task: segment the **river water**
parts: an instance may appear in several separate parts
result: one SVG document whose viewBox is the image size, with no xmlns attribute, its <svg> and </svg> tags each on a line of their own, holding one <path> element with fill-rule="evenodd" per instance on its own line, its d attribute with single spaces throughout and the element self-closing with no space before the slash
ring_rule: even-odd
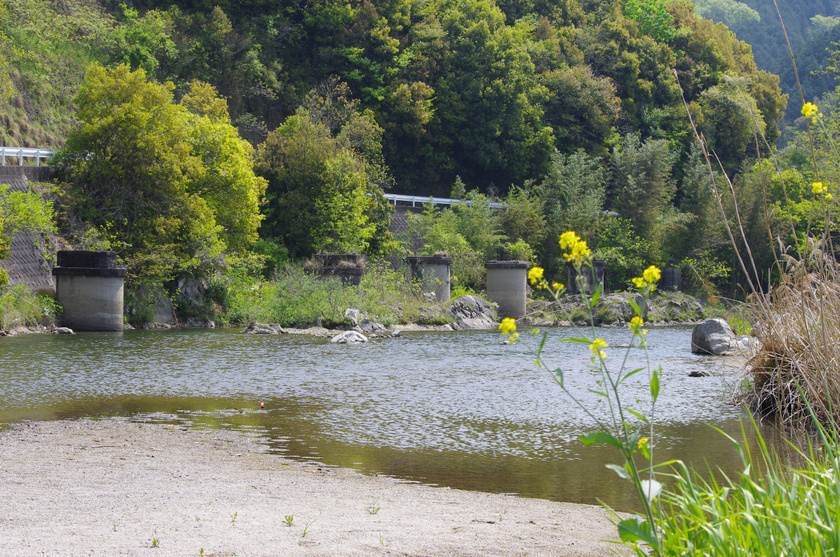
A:
<svg viewBox="0 0 840 557">
<path fill-rule="evenodd" d="M 157 421 L 201 428 L 226 428 L 244 431 L 284 457 L 456 488 L 517 494 L 560 501 L 595 503 L 600 500 L 620 509 L 633 509 L 634 501 L 629 485 L 603 466 L 619 460 L 615 449 L 583 446 L 576 437 L 596 428 L 592 418 L 564 394 L 547 371 L 538 369 L 528 348 L 537 338 L 522 332 L 522 342 L 502 346 L 499 331 L 443 332 L 413 332 L 360 345 L 332 345 L 326 339 L 300 335 L 245 335 L 237 328 L 61 335 L 26 335 L 0 339 L 0 424 L 28 420 L 123 416 L 140 421 Z M 661 395 L 655 412 L 657 460 L 679 458 L 705 470 L 707 464 L 730 474 L 738 468 L 737 456 L 728 442 L 712 425 L 740 439 L 742 412 L 729 401 L 742 375 L 731 359 L 692 355 L 689 349 L 691 327 L 650 328 L 648 355 L 653 366 L 662 366 Z M 602 397 L 596 394 L 598 374 L 588 368 L 590 352 L 587 345 L 560 341 L 582 333 L 568 328 L 550 328 L 544 354 L 550 366 L 563 368 L 566 385 L 581 399 L 589 412 L 602 420 L 610 415 Z M 628 329 L 606 328 L 596 332 L 610 344 L 608 362 L 618 367 L 627 351 L 618 347 L 630 340 Z M 625 401 L 643 400 L 648 390 L 647 373 L 638 373 L 624 384 Z M 644 352 L 632 349 L 627 370 L 645 366 Z M 691 371 L 712 372 L 711 377 L 688 378 Z"/>
</svg>

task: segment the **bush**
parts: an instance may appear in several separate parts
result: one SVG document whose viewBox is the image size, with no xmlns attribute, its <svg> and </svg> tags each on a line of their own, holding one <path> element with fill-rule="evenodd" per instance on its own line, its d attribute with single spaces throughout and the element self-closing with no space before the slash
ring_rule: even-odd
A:
<svg viewBox="0 0 840 557">
<path fill-rule="evenodd" d="M 0 286 L 0 329 L 5 330 L 15 326 L 29 326 L 36 325 L 45 320 L 53 321 L 60 313 L 61 309 L 54 298 L 38 295 L 23 284 Z"/>
</svg>

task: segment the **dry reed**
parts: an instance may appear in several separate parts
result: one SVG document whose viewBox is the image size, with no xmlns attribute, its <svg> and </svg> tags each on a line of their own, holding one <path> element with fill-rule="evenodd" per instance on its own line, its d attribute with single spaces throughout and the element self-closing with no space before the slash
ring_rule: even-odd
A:
<svg viewBox="0 0 840 557">
<path fill-rule="evenodd" d="M 833 424 L 838 417 L 836 401 L 840 400 L 840 266 L 832 255 L 814 246 L 809 255 L 802 258 L 788 257 L 782 260 L 785 267 L 780 283 L 766 294 L 761 293 L 753 295 L 764 299 L 751 305 L 753 311 L 752 320 L 761 343 L 761 349 L 751 360 L 748 367 L 752 376 L 752 383 L 744 394 L 744 401 L 749 408 L 760 415 L 778 414 L 783 423 L 800 426 L 814 424 L 810 411 L 825 425 Z"/>
</svg>

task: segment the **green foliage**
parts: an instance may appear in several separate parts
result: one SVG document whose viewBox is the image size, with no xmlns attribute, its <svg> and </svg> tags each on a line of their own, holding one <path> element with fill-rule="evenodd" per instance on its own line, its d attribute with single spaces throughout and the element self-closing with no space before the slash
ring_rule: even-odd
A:
<svg viewBox="0 0 840 557">
<path fill-rule="evenodd" d="M 556 148 L 564 153 L 572 153 L 581 149 L 600 156 L 606 155 L 608 146 L 614 141 L 615 129 L 621 114 L 621 101 L 617 95 L 616 87 L 610 79 L 602 76 L 596 77 L 588 66 L 562 67 L 542 74 L 540 80 L 549 92 L 548 97 L 543 104 L 545 121 L 551 125 L 554 130 Z"/>
<path fill-rule="evenodd" d="M 639 275 L 649 262 L 657 259 L 656 246 L 641 237 L 636 233 L 632 222 L 624 218 L 614 217 L 605 220 L 603 229 L 595 248 L 595 252 L 598 258 L 604 260 L 609 272 L 606 277 L 606 284 L 608 289 L 616 291 L 626 290 L 632 278 Z"/>
<path fill-rule="evenodd" d="M 556 276 L 565 270 L 565 262 L 561 256 L 562 251 L 559 246 L 560 230 L 577 230 L 584 239 L 591 240 L 596 238 L 601 226 L 606 193 L 607 173 L 600 163 L 600 159 L 589 156 L 581 150 L 575 153 L 567 156 L 557 152 L 552 157 L 550 169 L 543 181 L 534 187 L 535 196 L 540 200 L 545 221 L 545 236 L 538 248 L 539 259 L 550 276 Z"/>
<path fill-rule="evenodd" d="M 394 270 L 384 263 L 374 263 L 366 266 L 360 287 L 343 286 L 339 280 L 332 278 L 320 278 L 307 272 L 300 265 L 287 265 L 277 271 L 271 280 L 257 278 L 240 269 L 230 269 L 215 287 L 215 297 L 221 308 L 220 320 L 235 323 L 262 322 L 279 324 L 285 327 L 307 327 L 319 324 L 326 327 L 346 325 L 344 313 L 347 308 L 357 308 L 378 322 L 387 325 L 404 322 L 418 322 L 421 317 L 422 299 L 405 279 L 404 269 Z"/>
<path fill-rule="evenodd" d="M 525 261 L 532 265 L 537 264 L 537 256 L 531 245 L 521 239 L 519 239 L 512 243 L 506 243 L 504 247 L 507 253 L 505 259 L 512 260 Z"/>
<path fill-rule="evenodd" d="M 663 237 L 663 251 L 666 258 L 677 259 L 684 255 L 696 253 L 722 240 L 724 234 L 718 208 L 715 203 L 713 184 L 706 162 L 699 144 L 693 143 L 682 167 L 682 179 L 677 190 L 678 208 L 685 221 L 678 229 L 672 230 Z"/>
<path fill-rule="evenodd" d="M 687 285 L 689 291 L 708 299 L 718 296 L 721 287 L 725 285 L 726 281 L 731 275 L 732 269 L 728 264 L 720 260 L 718 254 L 709 249 L 699 252 L 695 257 L 686 257 L 680 263 L 684 281 Z"/>
<path fill-rule="evenodd" d="M 670 555 L 702 553 L 712 555 L 777 555 L 784 553 L 807 555 L 822 555 L 831 553 L 840 541 L 837 536 L 836 519 L 840 503 L 833 475 L 839 462 L 837 443 L 822 429 L 820 451 L 813 447 L 807 453 L 793 448 L 792 463 L 773 452 L 759 434 L 757 426 L 752 424 L 758 438 L 757 447 L 750 447 L 746 440 L 740 443 L 729 438 L 741 458 L 742 470 L 732 477 L 706 479 L 680 462 L 669 476 L 671 488 L 664 493 L 660 514 L 663 553 Z M 646 554 L 639 549 L 637 555 Z"/>
<path fill-rule="evenodd" d="M 71 101 L 83 79 L 85 68 L 92 62 L 101 59 L 101 51 L 113 28 L 113 21 L 97 3 L 73 3 L 72 7 L 32 0 L 16 0 L 0 4 L 0 83 L 0 112 L 4 116 L 0 131 L 5 133 L 9 145 L 52 147 L 59 146 L 73 123 L 75 108 Z"/>
<path fill-rule="evenodd" d="M 24 284 L 15 285 L 0 285 L 0 330 L 6 330 L 15 326 L 30 326 L 48 322 L 53 322 L 60 313 L 61 309 L 54 298 L 50 297 L 37 295 Z"/>
<path fill-rule="evenodd" d="M 483 287 L 485 276 L 484 255 L 471 245 L 469 241 L 460 233 L 460 226 L 459 215 L 449 208 L 439 212 L 431 212 L 432 220 L 420 223 L 420 227 L 427 227 L 427 231 L 424 237 L 425 243 L 421 253 L 428 256 L 438 254 L 445 254 L 453 259 L 450 271 L 450 279 L 453 287 L 464 286 L 479 290 Z"/>
<path fill-rule="evenodd" d="M 508 243 L 508 236 L 502 225 L 506 222 L 511 225 L 513 234 L 522 233 L 530 238 L 539 237 L 539 230 L 526 230 L 528 223 L 541 223 L 541 217 L 533 201 L 523 192 L 512 195 L 514 215 L 509 219 L 505 211 L 498 212 L 490 207 L 490 198 L 476 190 L 465 192 L 465 185 L 458 177 L 451 193 L 464 201 L 438 211 L 429 203 L 422 214 L 408 214 L 409 233 L 402 241 L 404 250 L 412 253 L 419 251 L 421 255 L 444 254 L 453 258 L 451 269 L 452 286 L 465 286 L 478 290 L 483 288 L 485 273 L 484 262 L 494 259 L 509 259 L 515 256 L 531 257 L 533 253 L 530 244 L 520 237 L 510 239 L 520 240 Z"/>
<path fill-rule="evenodd" d="M 19 232 L 30 231 L 41 233 L 49 233 L 54 231 L 52 202 L 46 201 L 39 193 L 25 192 L 9 192 L 10 186 L 0 183 L 0 260 L 9 258 L 12 240 Z M 5 270 L 0 269 L 0 286 L 7 284 L 8 276 Z"/>
<path fill-rule="evenodd" d="M 325 91 L 313 91 L 304 105 L 271 134 L 259 150 L 258 171 L 269 180 L 266 220 L 262 229 L 265 234 L 280 239 L 294 257 L 304 257 L 319 251 L 370 253 L 375 236 L 377 250 L 386 252 L 390 236 L 387 230 L 388 209 L 381 187 L 390 183 L 387 173 L 381 164 L 381 129 L 375 122 L 371 113 L 359 109 L 358 103 L 349 98 L 346 86 L 333 81 Z"/>
<path fill-rule="evenodd" d="M 260 238 L 255 243 L 252 249 L 254 253 L 264 258 L 263 273 L 265 278 L 270 278 L 279 269 L 285 266 L 290 260 L 288 250 L 281 243 L 269 238 Z"/>
<path fill-rule="evenodd" d="M 174 103 L 171 85 L 147 81 L 144 70 L 131 71 L 125 64 L 111 70 L 93 65 L 88 71 L 85 84 L 76 99 L 80 124 L 71 134 L 64 150 L 57 155 L 55 163 L 57 174 L 65 184 L 66 202 L 84 219 L 114 240 L 126 243 L 124 257 L 135 275 L 166 277 L 180 270 L 208 269 L 226 249 L 233 253 L 241 252 L 256 240 L 256 229 L 260 221 L 259 206 L 265 186 L 264 181 L 253 174 L 252 150 L 223 117 L 192 113 L 186 106 L 197 107 L 199 96 L 208 99 L 214 94 L 197 83 L 191 92 L 192 101 L 185 106 Z"/>
<path fill-rule="evenodd" d="M 728 80 L 723 84 L 710 88 L 701 95 L 700 104 L 703 111 L 703 119 L 700 128 L 707 140 L 710 148 L 730 172 L 736 170 L 737 161 L 741 161 L 755 145 L 755 135 L 765 135 L 766 125 L 755 101 L 745 89 L 745 83 L 734 80 Z"/>
<path fill-rule="evenodd" d="M 642 33 L 650 35 L 656 40 L 662 42 L 669 42 L 674 36 L 676 32 L 673 26 L 673 17 L 667 10 L 667 4 L 665 0 L 626 0 L 624 4 L 624 14 L 629 18 L 637 22 Z"/>
<path fill-rule="evenodd" d="M 106 47 L 109 54 L 110 62 L 114 64 L 127 64 L 134 69 L 141 68 L 150 76 L 155 77 L 162 60 L 166 61 L 174 59 L 177 55 L 177 48 L 172 39 L 174 22 L 170 13 L 153 10 L 149 10 L 141 16 L 136 9 L 128 7 L 123 3 L 120 8 L 122 12 L 122 25 L 117 26 L 112 34 L 110 44 Z"/>
<path fill-rule="evenodd" d="M 625 137 L 620 147 L 615 147 L 612 154 L 613 184 L 613 208 L 623 218 L 633 223 L 633 227 L 638 235 L 652 243 L 656 243 L 661 232 L 659 218 L 670 205 L 675 191 L 675 186 L 671 179 L 673 156 L 666 141 L 649 139 L 642 143 L 638 136 L 630 134 Z"/>
<path fill-rule="evenodd" d="M 435 154 L 430 171 L 440 174 L 443 182 L 460 175 L 470 183 L 491 181 L 505 186 L 511 182 L 521 182 L 542 172 L 549 158 L 554 141 L 553 130 L 542 122 L 543 111 L 539 103 L 547 91 L 536 82 L 533 63 L 525 48 L 528 40 L 527 28 L 505 26 L 504 16 L 495 5 L 487 0 L 471 0 L 459 3 L 445 0 L 428 4 L 426 9 L 437 16 L 438 21 L 434 36 L 443 43 L 437 67 L 446 71 L 435 70 L 429 77 L 435 92 L 435 117 L 428 125 L 430 142 Z"/>
<path fill-rule="evenodd" d="M 490 207 L 490 198 L 476 190 L 470 190 L 465 197 L 465 203 L 459 203 L 452 206 L 450 210 L 455 215 L 455 226 L 457 231 L 469 244 L 474 250 L 481 254 L 487 259 L 493 259 L 499 254 L 506 236 L 501 229 L 501 219 L 495 210 Z"/>
<path fill-rule="evenodd" d="M 542 200 L 536 195 L 523 188 L 513 187 L 504 201 L 505 209 L 499 213 L 500 227 L 504 234 L 512 243 L 505 244 L 505 249 L 513 256 L 514 252 L 510 246 L 517 245 L 517 250 L 525 249 L 518 253 L 529 256 L 522 259 L 528 261 L 534 254 L 533 247 L 538 246 L 546 236 L 546 220 L 542 212 Z M 510 257 L 517 260 L 518 257 Z"/>
<path fill-rule="evenodd" d="M 717 21 L 724 22 L 732 30 L 738 34 L 749 29 L 751 27 L 761 23 L 761 16 L 757 11 L 746 4 L 735 0 L 696 0 L 694 3 L 696 12 L 703 17 Z"/>
</svg>

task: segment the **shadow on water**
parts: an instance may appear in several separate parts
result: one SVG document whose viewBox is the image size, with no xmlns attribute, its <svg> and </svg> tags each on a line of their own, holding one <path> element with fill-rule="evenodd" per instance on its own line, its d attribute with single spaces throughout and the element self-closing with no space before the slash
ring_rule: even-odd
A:
<svg viewBox="0 0 840 557">
<path fill-rule="evenodd" d="M 595 426 L 584 412 L 569 401 L 546 372 L 536 369 L 524 345 L 501 346 L 497 331 L 449 333 L 415 333 L 358 346 L 337 346 L 315 337 L 242 335 L 237 328 L 210 330 L 136 331 L 58 336 L 30 335 L 0 340 L 0 423 L 92 417 L 123 416 L 136 420 L 183 424 L 191 427 L 237 429 L 255 437 L 274 453 L 289 458 L 462 489 L 507 493 L 560 501 L 596 503 L 599 499 L 621 510 L 636 506 L 627 484 L 603 466 L 617 461 L 616 451 L 602 447 L 583 447 L 575 438 Z M 688 349 L 690 328 L 669 328 L 650 331 L 650 360 L 663 364 L 661 404 L 657 410 L 657 452 L 662 460 L 676 458 L 731 474 L 738 469 L 737 455 L 727 440 L 707 424 L 711 424 L 740 440 L 740 411 L 728 403 L 728 390 L 738 383 L 739 371 L 720 360 L 692 355 Z M 557 342 L 571 331 L 555 329 L 549 342 L 549 359 L 566 371 L 567 384 L 597 416 L 607 412 L 601 400 L 589 391 L 596 378 L 587 368 L 587 347 Z M 648 386 L 642 373 L 627 383 L 627 400 L 643 396 Z M 599 331 L 613 347 L 626 340 L 626 330 Z M 688 378 L 690 371 L 713 371 L 713 377 Z"/>
</svg>

